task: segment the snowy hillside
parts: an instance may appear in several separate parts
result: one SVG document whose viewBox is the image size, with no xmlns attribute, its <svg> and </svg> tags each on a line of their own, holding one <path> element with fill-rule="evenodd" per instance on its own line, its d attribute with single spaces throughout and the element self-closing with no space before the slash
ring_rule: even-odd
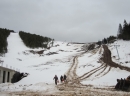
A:
<svg viewBox="0 0 130 96">
<path fill-rule="evenodd" d="M 3 66 L 5 67 L 12 68 L 16 70 L 21 72 L 25 72 L 29 73 L 29 75 L 18 82 L 13 84 L 9 83 L 6 83 L 0 84 L 0 94 L 3 94 L 13 92 L 20 92 L 24 91 L 37 92 L 42 92 L 47 93 L 49 94 L 54 93 L 59 91 L 54 82 L 53 77 L 56 75 L 60 78 L 61 75 L 67 74 L 70 81 L 75 79 L 74 78 L 80 77 L 80 83 L 84 85 L 91 85 L 98 88 L 103 87 L 109 87 L 113 86 L 114 87 L 117 82 L 116 79 L 119 78 L 125 78 L 130 74 L 128 71 L 122 70 L 118 68 L 114 68 L 109 66 L 105 66 L 104 62 L 99 62 L 99 60 L 102 56 L 103 52 L 104 51 L 102 47 L 94 49 L 94 50 L 86 52 L 82 50 L 84 44 L 73 44 L 66 42 L 55 41 L 53 47 L 48 50 L 40 48 L 38 49 L 32 49 L 28 48 L 25 46 L 20 38 L 18 33 L 11 33 L 9 37 L 8 38 L 8 53 L 4 55 L 6 56 L 4 57 L 0 57 L 0 59 L 4 61 Z M 113 44 L 109 44 L 108 47 L 112 53 L 112 57 L 113 61 L 118 63 L 124 66 L 126 66 L 130 67 L 130 52 L 129 48 L 130 44 L 130 41 L 126 41 L 118 40 Z M 31 53 L 30 50 L 39 51 L 41 50 L 45 50 L 43 54 L 42 55 L 36 54 Z M 120 58 L 121 59 L 117 60 L 118 57 L 117 52 L 114 46 L 115 44 L 118 45 L 118 50 Z M 54 53 L 56 54 L 49 54 L 51 53 L 55 52 Z M 62 83 L 58 83 L 59 86 Z"/>
</svg>

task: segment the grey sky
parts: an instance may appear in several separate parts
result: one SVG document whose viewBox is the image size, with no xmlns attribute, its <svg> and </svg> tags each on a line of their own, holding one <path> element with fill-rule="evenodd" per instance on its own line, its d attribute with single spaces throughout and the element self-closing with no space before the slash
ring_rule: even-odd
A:
<svg viewBox="0 0 130 96">
<path fill-rule="evenodd" d="M 116 35 L 117 33 L 118 27 L 120 22 L 123 26 L 124 18 L 129 24 L 130 18 L 130 11 L 129 13 L 130 5 L 130 0 L 0 0 L 0 28 L 5 28 L 12 29 L 15 31 L 19 31 L 21 30 L 27 32 L 33 33 L 44 36 L 50 37 L 56 39 L 54 40 L 64 41 L 85 42 L 91 42 L 100 40 L 111 35 Z"/>
</svg>

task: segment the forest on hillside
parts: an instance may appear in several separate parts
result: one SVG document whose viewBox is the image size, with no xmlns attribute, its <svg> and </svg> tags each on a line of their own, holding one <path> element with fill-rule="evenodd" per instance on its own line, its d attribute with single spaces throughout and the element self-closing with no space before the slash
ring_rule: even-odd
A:
<svg viewBox="0 0 130 96">
<path fill-rule="evenodd" d="M 10 32 L 14 32 L 15 31 L 11 30 L 5 28 L 0 28 L 0 55 L 1 57 L 3 53 L 4 54 L 8 52 L 7 47 L 8 45 L 7 38 L 10 34 Z"/>
<path fill-rule="evenodd" d="M 125 19 L 124 21 L 123 28 L 121 24 L 119 24 L 118 33 L 117 37 L 120 39 L 126 40 L 130 40 L 130 23 L 127 23 Z"/>
<path fill-rule="evenodd" d="M 53 44 L 54 39 L 52 39 L 48 37 L 44 37 L 39 35 L 33 34 L 28 33 L 23 31 L 20 31 L 19 34 L 21 38 L 26 46 L 32 48 L 36 48 L 40 47 L 45 48 L 49 47 L 48 44 L 52 41 Z"/>
<path fill-rule="evenodd" d="M 52 39 L 48 37 L 44 37 L 39 35 L 28 33 L 23 31 L 19 31 L 19 35 L 25 45 L 30 48 L 39 48 L 37 47 L 47 48 L 51 47 L 53 45 L 54 39 Z M 14 32 L 14 30 L 10 30 L 5 28 L 0 28 L 0 56 L 4 56 L 2 55 L 8 52 L 8 47 L 7 49 L 8 45 L 7 38 L 10 34 L 10 32 Z"/>
<path fill-rule="evenodd" d="M 130 40 L 130 23 L 127 23 L 125 19 L 124 21 L 123 28 L 121 24 L 119 24 L 119 27 L 117 32 L 117 36 L 110 36 L 107 38 L 102 39 L 102 41 L 98 41 L 97 44 L 99 45 L 103 44 L 112 43 L 117 39 Z"/>
</svg>

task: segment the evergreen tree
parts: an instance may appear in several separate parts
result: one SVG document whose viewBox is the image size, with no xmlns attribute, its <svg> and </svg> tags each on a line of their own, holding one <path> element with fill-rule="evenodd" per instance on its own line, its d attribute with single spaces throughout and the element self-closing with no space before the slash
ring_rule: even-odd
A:
<svg viewBox="0 0 130 96">
<path fill-rule="evenodd" d="M 99 41 L 95 44 L 101 45 L 101 43 L 103 42 Z"/>
<path fill-rule="evenodd" d="M 122 25 L 120 23 L 119 26 L 117 35 L 119 38 L 119 34 L 120 36 L 123 32 Z"/>
<path fill-rule="evenodd" d="M 128 40 L 130 40 L 130 24 L 127 23 L 125 19 L 124 22 L 124 24 L 122 30 L 121 29 L 121 24 L 119 24 L 118 33 L 119 33 L 118 36 L 119 39 Z"/>
<path fill-rule="evenodd" d="M 129 27 L 128 29 L 128 25 L 126 21 L 127 20 L 124 20 L 123 31 L 123 35 L 122 33 L 123 40 L 130 40 L 128 32 Z"/>
<path fill-rule="evenodd" d="M 105 44 L 107 44 L 107 39 L 105 37 L 103 40 L 104 45 Z"/>
<path fill-rule="evenodd" d="M 109 43 L 113 43 L 115 41 L 116 37 L 114 36 L 110 36 L 107 38 L 108 42 Z"/>
<path fill-rule="evenodd" d="M 0 54 L 1 56 L 6 53 L 7 53 L 8 50 L 7 49 L 8 44 L 7 39 L 7 38 L 10 34 L 10 32 L 14 32 L 15 31 L 4 28 L 0 28 Z"/>
</svg>

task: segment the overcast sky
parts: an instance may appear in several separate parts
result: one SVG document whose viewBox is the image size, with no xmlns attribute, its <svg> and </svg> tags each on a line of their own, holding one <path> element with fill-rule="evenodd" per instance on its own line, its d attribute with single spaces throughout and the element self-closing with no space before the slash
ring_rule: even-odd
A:
<svg viewBox="0 0 130 96">
<path fill-rule="evenodd" d="M 11 29 L 17 32 L 21 30 L 26 32 L 33 33 L 44 36 L 50 37 L 56 40 L 61 41 L 83 42 L 91 42 L 101 40 L 105 37 L 105 38 L 111 36 L 109 35 L 113 35 L 116 36 L 119 24 L 120 22 L 123 26 L 124 18 L 129 24 L 130 20 L 130 0 L 0 0 L 0 28 L 6 28 Z"/>
</svg>

